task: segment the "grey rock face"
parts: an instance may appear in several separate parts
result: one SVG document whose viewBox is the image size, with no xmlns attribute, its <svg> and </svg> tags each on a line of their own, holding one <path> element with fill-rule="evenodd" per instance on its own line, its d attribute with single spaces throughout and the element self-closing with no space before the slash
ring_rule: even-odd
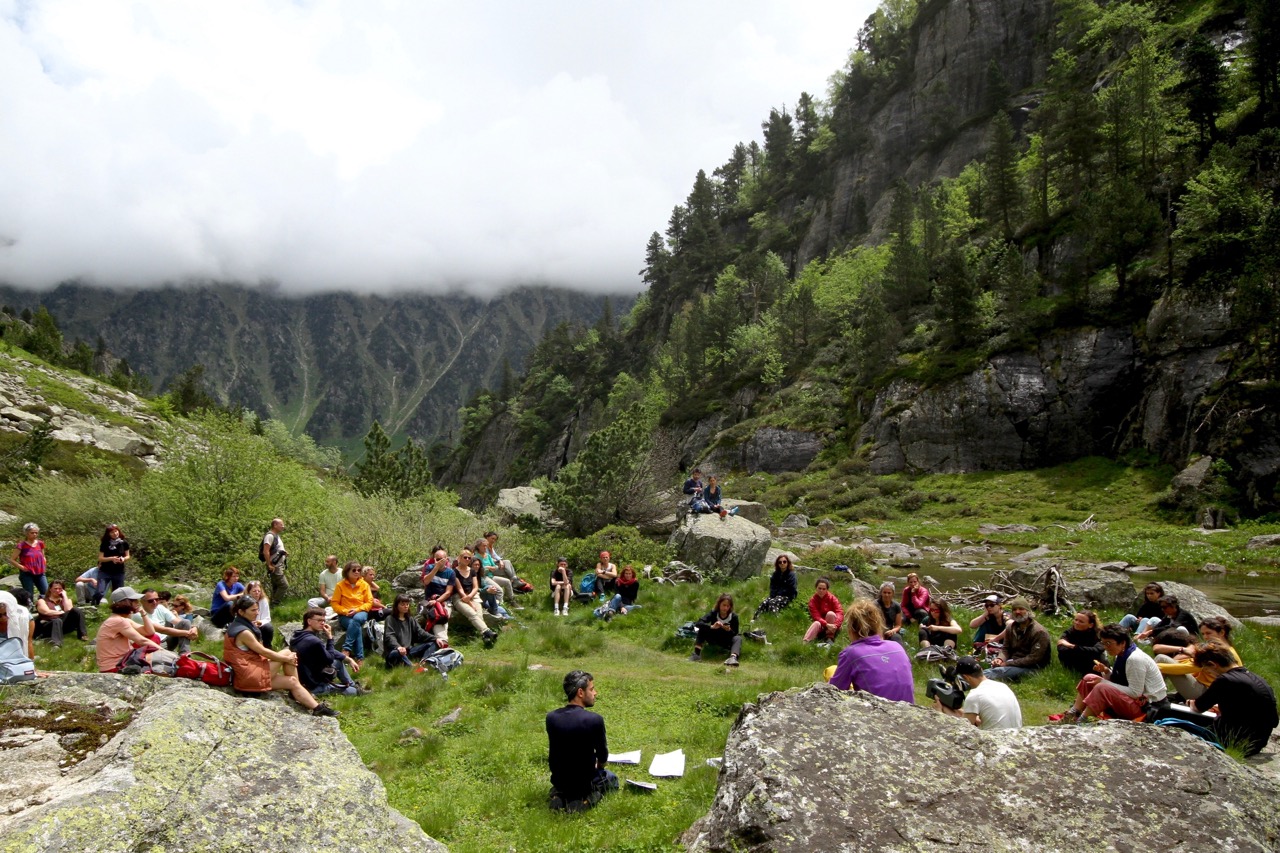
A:
<svg viewBox="0 0 1280 853">
<path fill-rule="evenodd" d="M 770 522 L 767 506 L 758 502 L 725 498 L 721 501 L 725 509 L 730 510 L 737 509 L 736 515 L 762 526 L 768 526 Z"/>
<path fill-rule="evenodd" d="M 1180 607 L 1193 615 L 1199 620 L 1207 617 L 1220 616 L 1226 619 L 1235 628 L 1241 628 L 1241 622 L 1226 610 L 1208 599 L 1203 592 L 1189 585 L 1168 581 L 1160 581 L 1166 594 L 1175 596 L 1178 600 Z"/>
<path fill-rule="evenodd" d="M 690 515 L 671 536 L 668 543 L 675 549 L 677 560 L 695 565 L 704 572 L 718 571 L 734 579 L 744 579 L 759 575 L 771 543 L 769 530 L 738 516 L 729 516 L 723 519 L 716 515 Z"/>
<path fill-rule="evenodd" d="M 61 673 L 9 695 L 96 705 L 104 701 L 125 702 L 137 711 L 129 725 L 85 760 L 61 773 L 58 763 L 65 755 L 44 737 L 32 741 L 23 772 L 25 784 L 0 804 L 0 833 L 8 849 L 31 851 L 125 851 L 164 849 L 253 850 L 257 853 L 334 849 L 445 852 L 445 848 L 387 804 L 383 783 L 366 767 L 333 720 L 310 717 L 283 703 L 243 699 L 189 680 L 93 674 Z M 341 815 L 360 815 L 360 820 L 341 820 Z"/>
<path fill-rule="evenodd" d="M 393 588 L 399 591 L 415 590 L 419 590 L 423 589 L 421 568 L 416 566 L 407 569 L 399 574 L 393 579 L 392 584 Z"/>
<path fill-rule="evenodd" d="M 1138 394 L 1140 381 L 1133 338 L 1124 330 L 1102 329 L 1053 335 L 1043 339 L 1037 352 L 1008 353 L 993 357 L 984 368 L 945 385 L 927 389 L 905 380 L 894 382 L 878 395 L 872 415 L 860 434 L 860 442 L 873 444 L 869 462 L 875 474 L 902 471 L 945 473 L 1044 466 L 1090 454 L 1105 454 L 1114 450 L 1117 412 L 1127 412 Z"/>
<path fill-rule="evenodd" d="M 731 448 L 721 448 L 714 452 L 710 461 L 719 467 L 750 472 L 762 471 L 775 474 L 790 471 L 802 471 L 814 460 L 822 448 L 821 441 L 815 433 L 767 427 L 758 430 L 743 443 Z"/>
<path fill-rule="evenodd" d="M 1128 575 L 1087 566 L 1061 565 L 1060 572 L 1066 588 L 1066 593 L 1072 604 L 1078 608 L 1106 609 L 1131 607 L 1135 597 L 1135 588 Z M 1010 580 L 1020 586 L 1032 586 L 1044 570 L 1054 563 L 1041 561 L 1033 564 L 1024 569 L 1009 572 Z"/>
<path fill-rule="evenodd" d="M 807 528 L 809 525 L 809 519 L 807 515 L 796 513 L 791 513 L 781 522 L 780 527 L 787 528 Z"/>
<path fill-rule="evenodd" d="M 1280 786 L 1184 732 L 1120 721 L 1090 726 L 1048 726 L 990 733 L 933 710 L 821 685 L 762 696 L 758 703 L 745 706 L 729 736 L 713 806 L 681 839 L 697 853 L 786 853 L 790 851 L 1001 851 L 1168 850 L 1171 815 L 1177 814 L 1178 849 L 1275 851 L 1280 815 L 1274 805 Z M 990 786 L 972 784 L 975 776 L 996 781 Z M 1089 780 L 1087 793 L 1070 783 Z"/>
<path fill-rule="evenodd" d="M 499 491 L 495 507 L 509 523 L 522 516 L 530 516 L 544 522 L 549 516 L 541 501 L 541 490 L 530 486 L 522 486 L 513 488 L 503 489 Z"/>
</svg>

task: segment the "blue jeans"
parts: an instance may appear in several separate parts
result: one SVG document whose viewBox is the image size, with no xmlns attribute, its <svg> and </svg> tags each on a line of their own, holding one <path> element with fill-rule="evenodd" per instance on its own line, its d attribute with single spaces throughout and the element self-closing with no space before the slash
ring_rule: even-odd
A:
<svg viewBox="0 0 1280 853">
<path fill-rule="evenodd" d="M 358 660 L 363 660 L 364 656 L 363 637 L 362 630 L 368 619 L 368 611 L 360 611 L 351 616 L 339 615 L 339 626 L 346 632 L 346 636 L 343 648 Z"/>
<path fill-rule="evenodd" d="M 1127 614 L 1121 619 L 1120 624 L 1124 627 L 1129 628 L 1135 636 L 1155 626 L 1160 621 L 1160 617 L 1148 617 L 1140 618 L 1132 614 Z"/>
<path fill-rule="evenodd" d="M 346 668 L 344 661 L 335 662 L 336 680 L 327 684 L 323 684 L 311 691 L 313 696 L 320 696 L 335 693 L 350 696 L 357 695 L 357 689 Z"/>
<path fill-rule="evenodd" d="M 417 662 L 430 651 L 438 647 L 434 641 L 430 641 L 408 648 L 405 654 L 393 651 L 386 659 L 387 665 L 391 667 L 400 665 L 413 667 Z"/>
<path fill-rule="evenodd" d="M 1039 670 L 1025 667 L 1007 666 L 995 667 L 985 670 L 984 676 L 994 680 L 1009 683 L 1015 682 L 1026 676 L 1034 673 Z"/>
<path fill-rule="evenodd" d="M 47 594 L 48 586 L 47 574 L 36 574 L 26 571 L 19 571 L 19 577 L 21 585 L 33 602 L 36 598 L 35 591 L 39 590 L 40 595 L 43 596 Z"/>
<path fill-rule="evenodd" d="M 620 613 L 623 606 L 621 594 L 615 594 L 606 607 Z M 637 609 L 642 606 L 638 604 L 625 605 L 628 610 Z"/>
</svg>

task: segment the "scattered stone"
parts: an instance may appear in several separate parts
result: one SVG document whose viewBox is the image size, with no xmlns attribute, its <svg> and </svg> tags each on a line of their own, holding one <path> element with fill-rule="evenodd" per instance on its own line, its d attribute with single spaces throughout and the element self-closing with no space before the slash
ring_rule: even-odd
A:
<svg viewBox="0 0 1280 853">
<path fill-rule="evenodd" d="M 521 517 L 528 516 L 544 522 L 551 516 L 541 501 L 542 491 L 530 485 L 506 489 L 501 489 L 495 502 L 495 507 L 507 523 L 513 523 Z"/>
<path fill-rule="evenodd" d="M 1245 621 L 1267 627 L 1280 627 L 1280 615 L 1269 615 L 1267 616 L 1257 616 L 1245 617 Z"/>
<path fill-rule="evenodd" d="M 397 575 L 392 582 L 392 586 L 398 590 L 419 590 L 423 589 L 421 574 L 422 571 L 420 566 L 414 566 L 403 571 Z"/>
<path fill-rule="evenodd" d="M 1041 545 L 1036 548 L 1018 555 L 1009 558 L 1010 562 L 1018 562 L 1027 563 L 1047 557 L 1053 551 L 1046 545 Z"/>
<path fill-rule="evenodd" d="M 1128 566 L 1125 571 L 1130 574 L 1141 573 L 1153 573 L 1159 570 L 1158 568 L 1153 566 Z"/>
<path fill-rule="evenodd" d="M 1249 577 L 1254 578 L 1259 577 L 1259 573 L 1255 571 L 1249 571 L 1246 576 Z"/>
<path fill-rule="evenodd" d="M 1039 726 L 990 733 L 931 709 L 820 685 L 767 695 L 744 707 L 728 738 L 713 805 L 681 838 L 687 849 L 701 853 L 836 850 L 880 851 L 1169 850 L 1169 815 L 1176 808 L 1179 849 L 1274 850 L 1280 827 L 1280 785 L 1183 731 L 1117 721 L 1088 726 Z M 1066 796 L 1050 779 L 1091 780 L 1088 796 Z M 976 768 L 983 778 L 1006 780 L 995 789 L 972 784 Z M 922 777 L 919 755 L 929 754 L 928 779 Z M 1139 755 L 1142 772 L 1134 773 L 1134 757 Z"/>
<path fill-rule="evenodd" d="M 463 708 L 460 706 L 454 708 L 452 711 L 435 721 L 434 725 L 437 727 L 442 727 L 450 725 L 457 722 L 461 715 Z"/>
<path fill-rule="evenodd" d="M 785 528 L 807 528 L 809 525 L 809 519 L 806 515 L 797 513 L 791 513 L 781 522 L 780 527 Z"/>
<path fill-rule="evenodd" d="M 1246 546 L 1247 549 L 1254 550 L 1270 547 L 1280 547 L 1280 533 L 1275 534 L 1267 534 L 1251 537 Z"/>
<path fill-rule="evenodd" d="M 1214 563 L 1207 563 L 1199 570 L 1204 573 L 1211 573 L 1224 574 L 1227 572 L 1227 568 L 1223 565 Z"/>
<path fill-rule="evenodd" d="M 1195 540 L 1188 540 L 1187 545 L 1191 547 L 1210 547 L 1209 543 L 1201 541 Z"/>
<path fill-rule="evenodd" d="M 1166 594 L 1173 595 L 1178 599 L 1180 607 L 1200 619 L 1212 616 L 1220 616 L 1226 619 L 1235 629 L 1241 627 L 1241 621 L 1220 606 L 1210 601 L 1204 593 L 1194 587 L 1180 583 L 1168 581 L 1161 581 L 1162 585 Z"/>
<path fill-rule="evenodd" d="M 1105 571 L 1124 572 L 1129 568 L 1129 564 L 1124 561 L 1114 561 L 1104 563 L 1096 564 L 1095 568 Z"/>
<path fill-rule="evenodd" d="M 541 664 L 536 663 L 528 665 L 527 669 L 531 671 L 536 671 L 547 670 L 551 669 L 549 666 Z"/>
<path fill-rule="evenodd" d="M 770 522 L 768 510 L 764 504 L 757 502 L 724 498 L 721 505 L 728 511 L 736 509 L 736 515 L 763 526 L 768 526 Z"/>
<path fill-rule="evenodd" d="M 402 745 L 415 742 L 421 739 L 425 736 L 424 732 L 420 729 L 416 727 L 409 727 L 402 731 L 398 742 Z"/>
<path fill-rule="evenodd" d="M 1089 566 L 1064 564 L 1057 567 L 1064 584 L 1067 597 L 1075 607 L 1085 607 L 1095 609 L 1123 609 L 1132 607 L 1135 597 L 1135 587 L 1126 574 L 1100 570 Z M 1042 573 L 1056 564 L 1041 560 L 1025 568 L 1011 571 L 1007 573 L 1011 583 L 1020 588 L 1033 588 Z"/>
</svg>

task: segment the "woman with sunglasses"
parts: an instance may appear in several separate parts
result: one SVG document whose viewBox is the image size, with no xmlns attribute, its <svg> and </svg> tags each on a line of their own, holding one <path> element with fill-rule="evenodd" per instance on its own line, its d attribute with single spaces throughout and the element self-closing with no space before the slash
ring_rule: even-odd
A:
<svg viewBox="0 0 1280 853">
<path fill-rule="evenodd" d="M 779 612 L 794 601 L 798 593 L 796 575 L 790 558 L 785 554 L 781 554 L 775 559 L 774 570 L 770 578 L 769 587 L 769 596 L 760 604 L 752 618 L 752 623 L 759 617 L 762 612 L 775 613 Z"/>
</svg>

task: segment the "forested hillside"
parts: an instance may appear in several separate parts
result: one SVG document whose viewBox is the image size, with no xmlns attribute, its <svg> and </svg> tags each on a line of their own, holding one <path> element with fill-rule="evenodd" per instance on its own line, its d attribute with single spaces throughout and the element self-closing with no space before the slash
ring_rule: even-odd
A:
<svg viewBox="0 0 1280 853">
<path fill-rule="evenodd" d="M 243 407 L 322 441 L 354 452 L 375 419 L 394 437 L 411 437 L 424 446 L 457 438 L 458 412 L 477 389 L 511 383 L 535 343 L 559 323 L 594 322 L 606 308 L 604 297 L 548 288 L 517 289 L 488 300 L 457 294 L 415 294 L 371 295 L 335 293 L 295 297 L 275 291 L 226 284 L 124 291 L 65 284 L 45 294 L 0 287 L 0 300 L 18 310 L 44 305 L 49 313 L 35 312 L 48 325 L 57 319 L 49 334 L 61 334 L 74 358 L 67 365 L 87 371 L 102 351 L 122 360 L 157 391 L 166 390 L 194 365 L 203 365 L 203 380 L 219 404 Z"/>
<path fill-rule="evenodd" d="M 538 476 L 555 476 L 552 497 L 569 509 L 597 494 L 605 516 L 626 518 L 627 490 L 696 461 L 745 470 L 796 470 L 856 455 L 878 471 L 952 471 L 1042 465 L 1081 455 L 1146 452 L 1178 467 L 1199 454 L 1213 454 L 1248 512 L 1276 507 L 1277 308 L 1280 304 L 1280 5 L 1262 0 L 1164 0 L 1160 2 L 887 0 L 856 36 L 856 48 L 821 96 L 801 92 L 794 104 L 768 111 L 760 140 L 738 144 L 724 164 L 698 173 L 686 200 L 648 241 L 642 298 L 620 322 L 558 330 L 539 344 L 519 385 L 482 394 L 470 406 L 445 479 L 473 497 Z"/>
</svg>

